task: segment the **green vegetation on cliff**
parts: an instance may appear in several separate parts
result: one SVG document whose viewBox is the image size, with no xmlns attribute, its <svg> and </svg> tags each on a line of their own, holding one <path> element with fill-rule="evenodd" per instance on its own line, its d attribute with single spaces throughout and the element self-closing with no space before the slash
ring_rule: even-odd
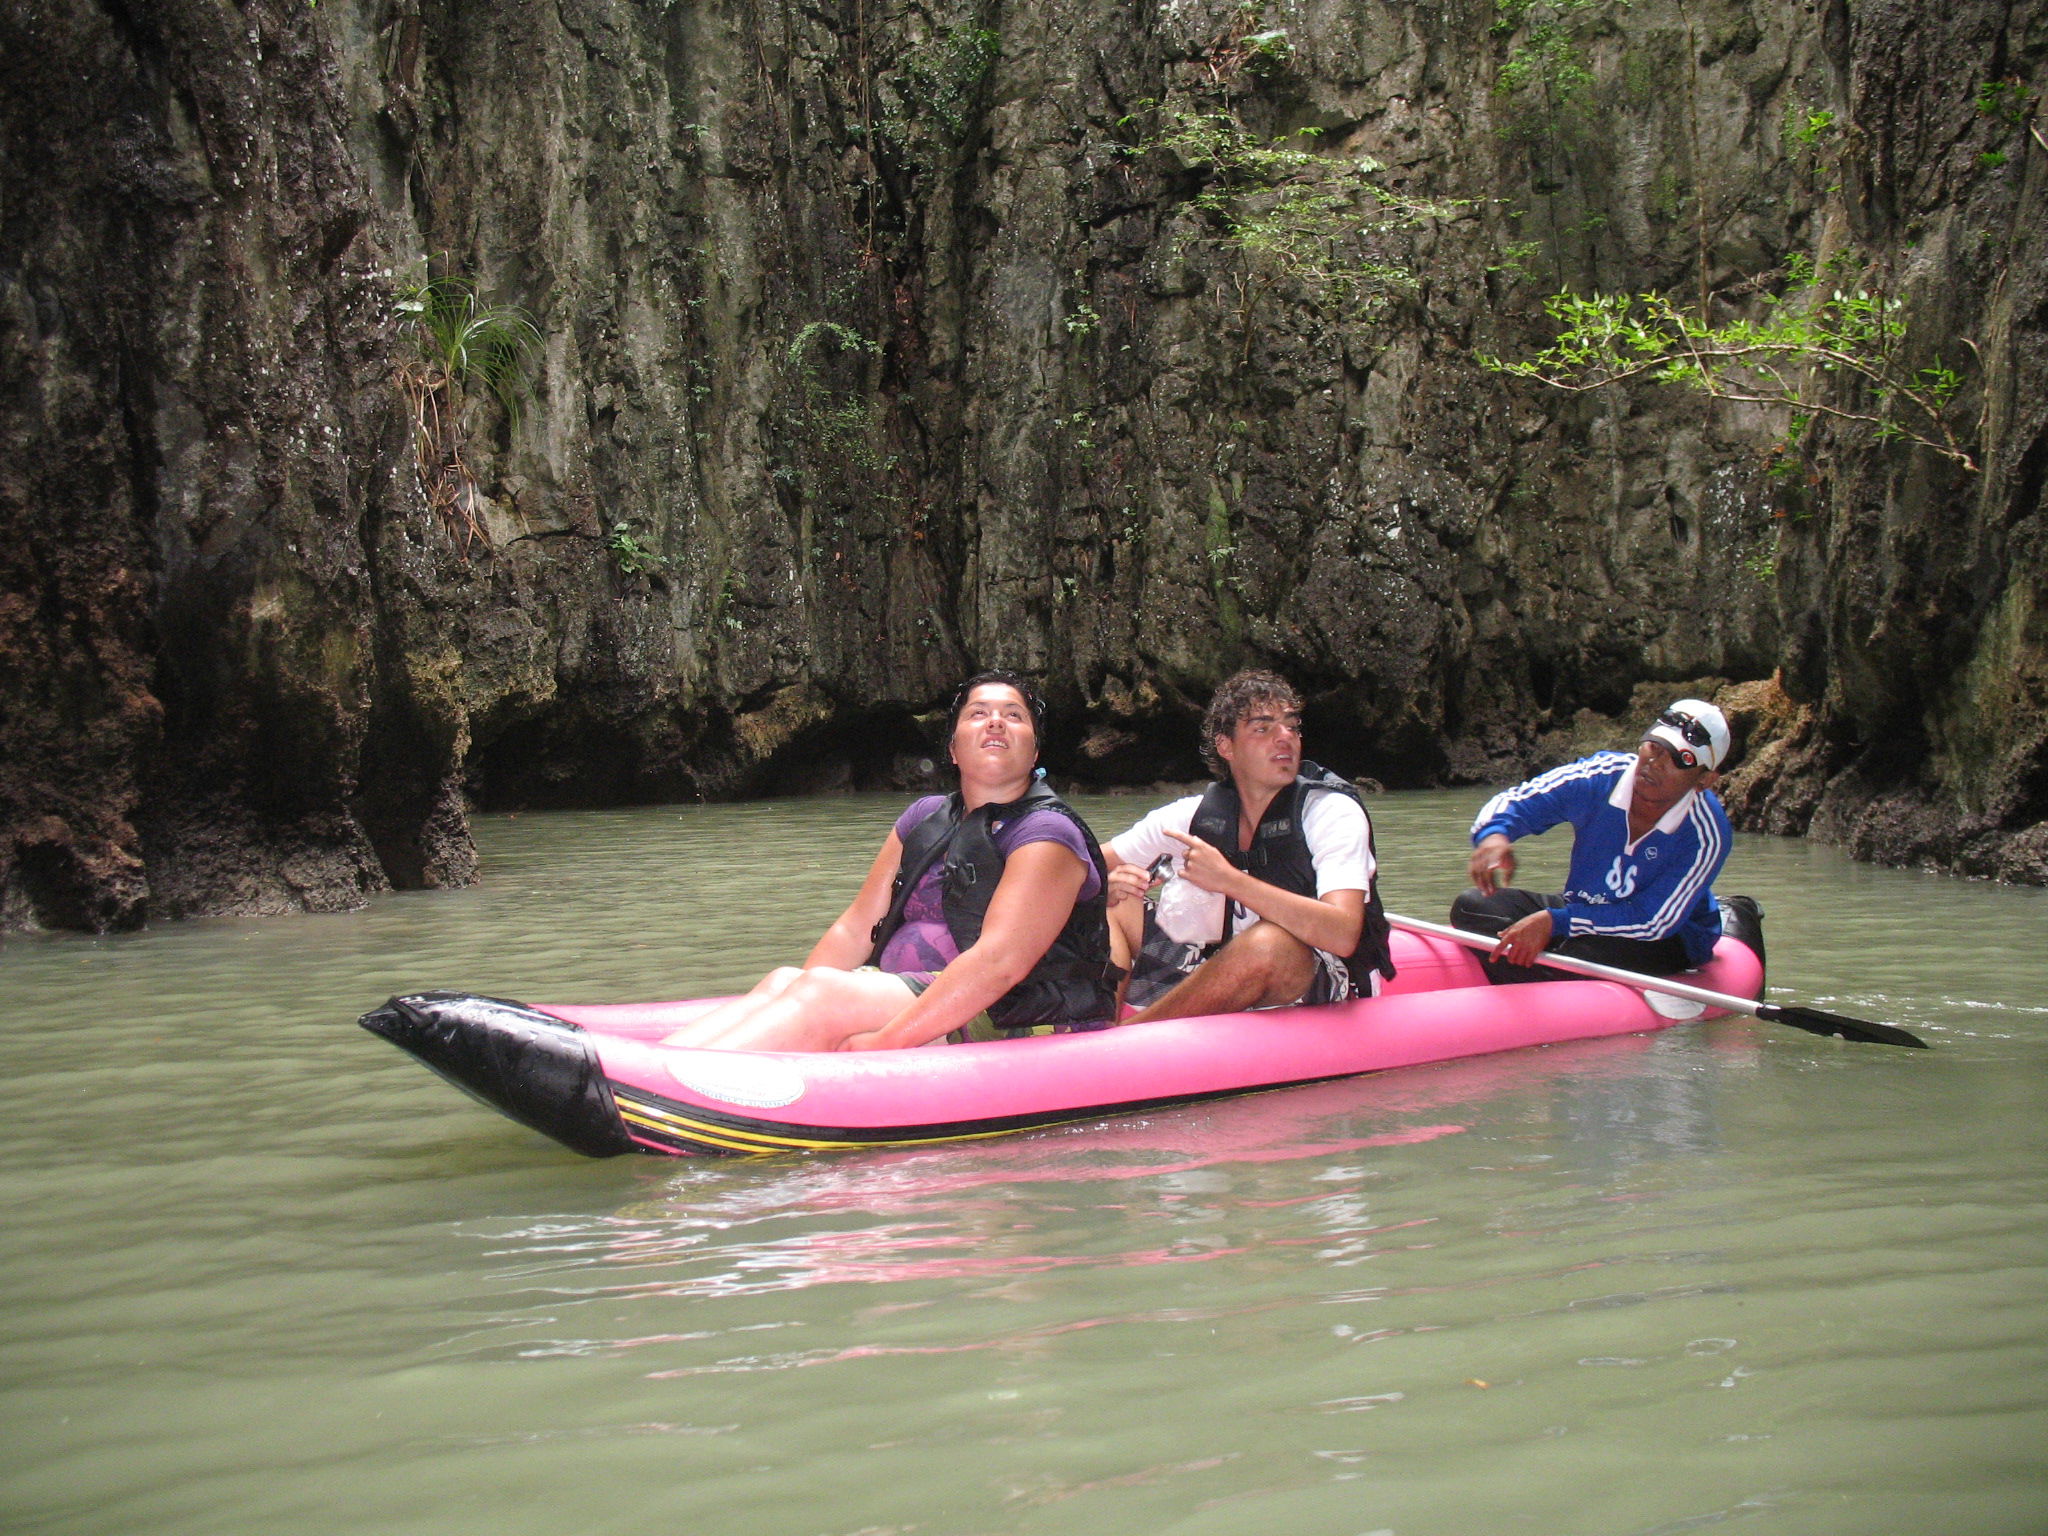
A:
<svg viewBox="0 0 2048 1536">
<path fill-rule="evenodd" d="M 922 783 L 906 723 L 984 662 L 1038 673 L 1060 710 L 1054 769 L 1097 784 L 1191 773 L 1190 724 L 1221 672 L 1257 660 L 1302 682 L 1326 759 L 1398 786 L 1507 778 L 1647 689 L 1718 678 L 1771 692 L 1734 805 L 1745 826 L 1836 838 L 1869 855 L 2048 879 L 2048 647 L 2034 593 L 2048 557 L 2048 237 L 2040 112 L 2048 49 L 2034 9 L 1989 0 L 1789 6 L 1752 0 L 1485 0 L 1463 5 L 1188 3 L 999 8 L 983 0 L 468 8 L 168 0 L 145 16 L 63 0 L 1 19 L 0 486 L 0 648 L 16 681 L 0 709 L 0 922 L 121 926 L 157 914 L 349 905 L 377 888 L 468 879 L 467 809 Z M 394 317 L 391 275 L 435 252 L 434 273 L 469 274 Z M 531 308 L 491 342 L 492 294 Z M 499 392 L 517 356 L 540 388 Z"/>
<path fill-rule="evenodd" d="M 1557 294 L 1545 302 L 1545 311 L 1561 328 L 1555 341 L 1531 357 L 1509 361 L 1482 352 L 1478 361 L 1487 369 L 1571 392 L 1607 389 L 1638 380 L 1683 386 L 1718 400 L 1782 408 L 1794 439 L 1815 415 L 1868 426 L 1879 441 L 1906 441 L 1932 450 L 1972 471 L 1977 467 L 1951 416 L 1962 375 L 1941 363 L 1912 369 L 1902 356 L 1907 327 L 1902 301 L 1858 289 L 1821 291 L 1806 263 L 1793 265 L 1784 296 L 1760 292 L 1761 317 L 1712 322 L 1661 294 Z"/>
<path fill-rule="evenodd" d="M 541 333 L 527 313 L 516 306 L 484 303 L 470 280 L 446 275 L 403 290 L 394 309 L 412 341 L 414 355 L 401 362 L 395 375 L 413 426 L 414 451 L 420 486 L 430 505 L 465 542 L 488 538 L 477 516 L 479 489 L 469 450 L 470 428 L 466 417 L 478 395 L 490 397 L 515 423 L 532 392 L 531 364 Z"/>
</svg>

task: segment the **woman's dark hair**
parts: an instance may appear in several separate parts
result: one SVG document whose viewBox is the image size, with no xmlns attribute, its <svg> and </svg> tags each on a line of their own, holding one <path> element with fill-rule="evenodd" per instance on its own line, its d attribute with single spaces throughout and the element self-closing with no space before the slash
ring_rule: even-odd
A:
<svg viewBox="0 0 2048 1536">
<path fill-rule="evenodd" d="M 1046 708 L 1045 701 L 1030 681 L 1018 673 L 1001 669 L 981 672 L 962 683 L 956 691 L 949 707 L 943 742 L 949 742 L 970 697 L 976 688 L 985 684 L 1001 684 L 1015 689 L 1024 700 L 1031 717 L 1035 735 L 1042 738 Z"/>
<path fill-rule="evenodd" d="M 1278 675 L 1265 669 L 1245 669 L 1222 682 L 1212 699 L 1202 721 L 1200 748 L 1206 767 L 1219 782 L 1230 777 L 1229 765 L 1216 753 L 1216 738 L 1231 736 L 1242 721 L 1257 706 L 1269 706 L 1299 715 L 1303 704 L 1294 689 Z"/>
</svg>

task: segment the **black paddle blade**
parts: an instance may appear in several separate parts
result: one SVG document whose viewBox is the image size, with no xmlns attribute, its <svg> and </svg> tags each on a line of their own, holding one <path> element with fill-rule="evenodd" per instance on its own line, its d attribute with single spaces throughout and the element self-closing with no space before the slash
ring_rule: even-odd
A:
<svg viewBox="0 0 2048 1536">
<path fill-rule="evenodd" d="M 1923 1049 L 1929 1048 L 1926 1042 L 1910 1032 L 1895 1026 L 1852 1018 L 1805 1006 L 1762 1003 L 1756 1009 L 1758 1017 L 1821 1035 L 1855 1041 Z"/>
</svg>

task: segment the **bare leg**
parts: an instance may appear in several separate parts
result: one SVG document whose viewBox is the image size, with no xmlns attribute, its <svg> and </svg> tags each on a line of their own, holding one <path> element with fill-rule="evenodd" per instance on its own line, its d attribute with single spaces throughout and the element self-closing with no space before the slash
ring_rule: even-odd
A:
<svg viewBox="0 0 2048 1536">
<path fill-rule="evenodd" d="M 1133 900 L 1109 908 L 1108 915 L 1112 962 L 1123 970 L 1124 975 L 1118 986 L 1112 1020 L 1121 1012 L 1135 956 L 1142 943 L 1145 907 L 1142 902 Z"/>
<path fill-rule="evenodd" d="M 781 967 L 769 973 L 747 993 L 707 1010 L 663 1038 L 662 1044 L 688 1046 L 700 1045 L 753 1015 L 765 1000 L 780 994 L 805 973 L 801 967 Z"/>
<path fill-rule="evenodd" d="M 1166 994 L 1122 1022 L 1126 1023 L 1214 1014 L 1287 1003 L 1301 997 L 1315 976 L 1315 951 L 1275 924 L 1262 921 L 1243 931 Z"/>
<path fill-rule="evenodd" d="M 704 1048 L 737 1050 L 828 1051 L 836 1049 L 847 1037 L 880 1028 L 909 1006 L 914 996 L 899 976 L 869 970 L 849 971 L 818 968 L 796 972 L 794 978 L 773 992 L 752 994 L 717 1011 L 728 1016 L 719 1031 L 700 1033 L 695 1025 L 683 1032 L 691 1037 L 682 1043 Z"/>
<path fill-rule="evenodd" d="M 1128 969 L 1142 941 L 1145 904 L 1138 900 L 1128 900 L 1108 909 L 1109 931 L 1113 962 Z"/>
</svg>

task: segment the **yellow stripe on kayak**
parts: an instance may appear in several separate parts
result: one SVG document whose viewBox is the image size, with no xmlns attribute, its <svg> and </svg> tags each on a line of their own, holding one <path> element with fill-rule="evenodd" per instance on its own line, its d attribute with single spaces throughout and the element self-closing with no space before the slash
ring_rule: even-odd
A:
<svg viewBox="0 0 2048 1536">
<path fill-rule="evenodd" d="M 1033 1126 L 1015 1126 L 923 1136 L 903 1136 L 872 1140 L 825 1139 L 773 1134 L 724 1124 L 694 1120 L 665 1107 L 659 1107 L 614 1091 L 621 1119 L 647 1130 L 732 1151 L 769 1152 L 796 1150 L 847 1150 L 884 1146 L 925 1145 L 1009 1135 Z M 1088 1118 L 1113 1111 L 1094 1108 L 1065 1117 L 1070 1120 Z M 1034 1124 L 1061 1123 L 1050 1120 Z"/>
<path fill-rule="evenodd" d="M 691 1119 L 672 1110 L 643 1103 L 620 1101 L 621 1117 L 651 1130 L 732 1150 L 755 1152 L 785 1151 L 795 1149 L 818 1150 L 852 1148 L 872 1143 L 771 1135 L 749 1128 Z"/>
<path fill-rule="evenodd" d="M 709 1126 L 619 1100 L 619 1116 L 627 1125 L 652 1133 L 657 1137 L 701 1146 L 707 1149 L 747 1153 L 762 1153 L 780 1149 L 744 1139 L 745 1132 L 735 1133 L 728 1128 Z"/>
<path fill-rule="evenodd" d="M 701 1150 L 743 1153 L 759 1153 L 772 1150 L 743 1142 L 725 1140 L 711 1135 L 699 1128 L 663 1124 L 631 1113 L 621 1108 L 621 1119 L 630 1131 L 636 1129 L 647 1134 L 658 1144 L 681 1150 L 696 1148 Z"/>
</svg>

